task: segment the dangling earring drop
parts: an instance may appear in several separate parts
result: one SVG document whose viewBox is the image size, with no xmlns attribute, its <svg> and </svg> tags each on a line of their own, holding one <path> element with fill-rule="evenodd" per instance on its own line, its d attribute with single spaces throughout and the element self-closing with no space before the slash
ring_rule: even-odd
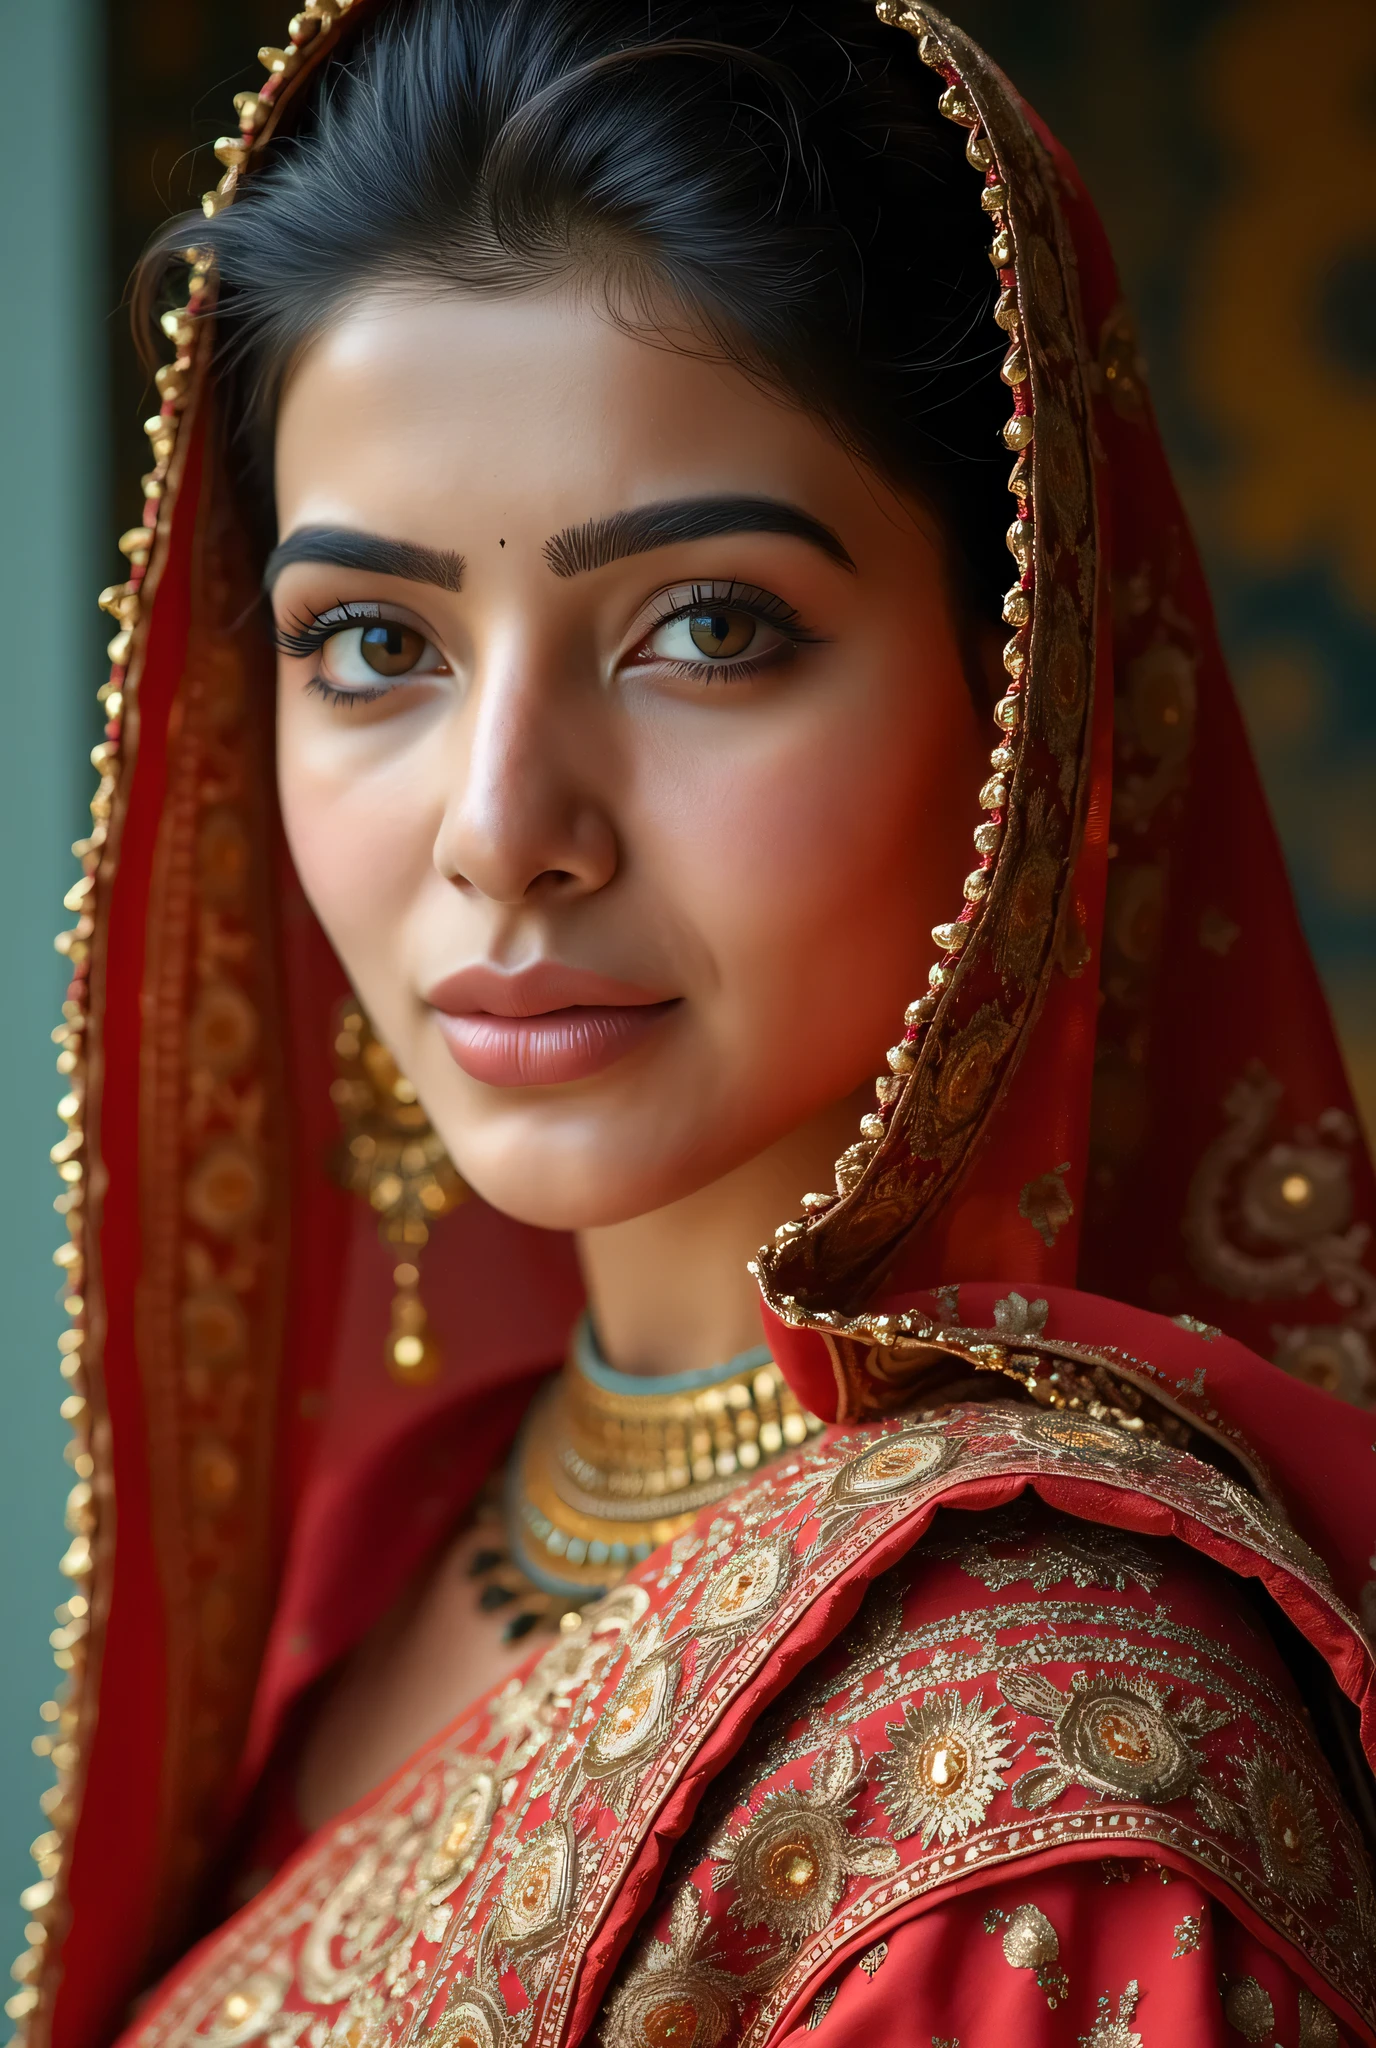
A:
<svg viewBox="0 0 1376 2048">
<path fill-rule="evenodd" d="M 343 1187 L 367 1200 L 378 1217 L 380 1237 L 397 1254 L 390 1328 L 385 1349 L 386 1370 L 401 1384 L 416 1386 L 432 1383 L 440 1370 L 440 1356 L 420 1294 L 419 1259 L 434 1224 L 465 1200 L 469 1193 L 408 1081 L 357 1005 L 348 1002 L 338 1015 L 334 1045 L 339 1074 L 330 1088 L 344 1128 L 344 1142 L 337 1159 L 337 1175 Z"/>
</svg>

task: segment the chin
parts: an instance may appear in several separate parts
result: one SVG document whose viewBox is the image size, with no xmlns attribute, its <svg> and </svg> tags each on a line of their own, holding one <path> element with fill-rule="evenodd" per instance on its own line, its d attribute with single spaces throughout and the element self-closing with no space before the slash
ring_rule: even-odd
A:
<svg viewBox="0 0 1376 2048">
<path fill-rule="evenodd" d="M 769 1132 L 756 1139 L 747 1131 L 730 1147 L 703 1148 L 700 1131 L 737 1128 L 717 1104 L 697 1117 L 681 1116 L 678 1130 L 664 1130 L 662 1103 L 629 1116 L 623 1111 L 602 1121 L 580 1116 L 576 1129 L 555 1128 L 547 1110 L 508 1110 L 483 1127 L 465 1119 L 458 1128 L 435 1120 L 463 1179 L 486 1204 L 523 1224 L 550 1230 L 582 1231 L 606 1228 L 669 1206 L 724 1177 L 770 1142 Z"/>
</svg>

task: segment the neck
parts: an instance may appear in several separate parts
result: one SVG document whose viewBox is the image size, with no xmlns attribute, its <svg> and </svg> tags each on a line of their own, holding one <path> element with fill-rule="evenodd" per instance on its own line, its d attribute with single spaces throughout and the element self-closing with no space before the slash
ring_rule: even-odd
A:
<svg viewBox="0 0 1376 2048">
<path fill-rule="evenodd" d="M 718 1181 L 660 1209 L 617 1224 L 580 1233 L 578 1246 L 592 1321 L 603 1356 L 620 1371 L 655 1377 L 699 1370 L 724 1362 L 762 1341 L 758 1293 L 745 1265 L 781 1221 L 797 1213 L 802 1193 L 832 1186 L 835 1159 L 854 1139 L 862 1109 L 870 1104 L 870 1085 L 833 1105 Z"/>
</svg>

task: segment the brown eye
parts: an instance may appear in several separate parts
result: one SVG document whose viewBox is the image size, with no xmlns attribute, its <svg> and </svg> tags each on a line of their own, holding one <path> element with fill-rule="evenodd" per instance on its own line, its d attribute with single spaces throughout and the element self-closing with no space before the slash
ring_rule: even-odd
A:
<svg viewBox="0 0 1376 2048">
<path fill-rule="evenodd" d="M 394 678 L 406 673 L 416 666 L 427 645 L 425 637 L 411 627 L 395 621 L 380 621 L 361 630 L 359 637 L 359 652 L 365 665 L 379 676 Z"/>
<path fill-rule="evenodd" d="M 693 645 L 703 654 L 714 659 L 728 659 L 742 654 L 750 646 L 757 629 L 757 622 L 751 614 L 740 610 L 704 610 L 689 614 L 685 622 Z"/>
</svg>

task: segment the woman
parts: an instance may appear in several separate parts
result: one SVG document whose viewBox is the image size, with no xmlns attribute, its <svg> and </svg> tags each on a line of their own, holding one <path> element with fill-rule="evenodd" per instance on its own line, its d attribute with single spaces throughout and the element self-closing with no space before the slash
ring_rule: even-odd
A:
<svg viewBox="0 0 1376 2048">
<path fill-rule="evenodd" d="M 221 187 L 149 257 L 151 296 L 181 249 L 191 291 L 168 311 L 144 517 L 106 604 L 119 622 L 63 1040 L 75 1468 L 53 1790 L 15 2013 L 36 2040 L 292 2044 L 853 2042 L 1374 2042 L 1370 1594 L 1370 1181 L 1096 223 L 1069 164 L 958 28 L 918 11 L 477 0 L 319 0 L 241 102 Z"/>
</svg>

